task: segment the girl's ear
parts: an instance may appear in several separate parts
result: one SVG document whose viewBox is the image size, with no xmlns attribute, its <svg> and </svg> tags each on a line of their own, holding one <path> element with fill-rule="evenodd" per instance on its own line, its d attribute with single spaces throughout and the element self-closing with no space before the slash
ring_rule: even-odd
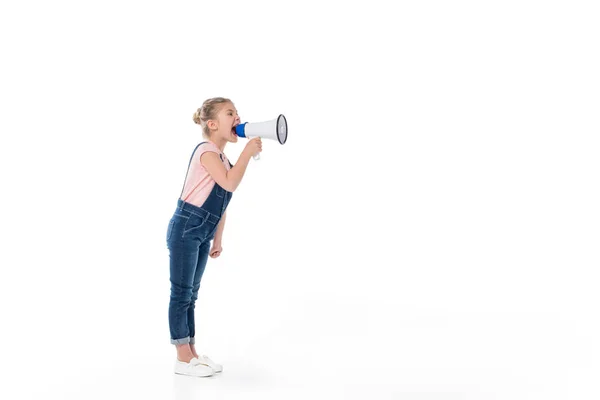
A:
<svg viewBox="0 0 600 400">
<path fill-rule="evenodd" d="M 208 120 L 207 122 L 207 126 L 208 126 L 210 130 L 217 130 L 218 128 L 218 124 L 213 120 Z"/>
</svg>

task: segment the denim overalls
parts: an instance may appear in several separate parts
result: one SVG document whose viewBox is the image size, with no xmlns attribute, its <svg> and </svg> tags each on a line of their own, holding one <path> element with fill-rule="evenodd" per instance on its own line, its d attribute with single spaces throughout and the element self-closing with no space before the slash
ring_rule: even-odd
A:
<svg viewBox="0 0 600 400">
<path fill-rule="evenodd" d="M 171 288 L 169 308 L 169 321 L 171 344 L 178 344 L 195 343 L 195 332 L 194 311 L 201 279 L 209 256 L 210 242 L 214 237 L 218 225 L 232 196 L 231 192 L 226 191 L 215 182 L 214 187 L 203 205 L 199 207 L 186 202 L 182 200 L 183 190 L 177 203 L 177 207 L 169 223 L 166 237 L 170 255 L 170 276 Z M 194 150 L 188 166 L 188 172 L 195 152 L 201 144 L 207 142 L 201 142 Z"/>
</svg>

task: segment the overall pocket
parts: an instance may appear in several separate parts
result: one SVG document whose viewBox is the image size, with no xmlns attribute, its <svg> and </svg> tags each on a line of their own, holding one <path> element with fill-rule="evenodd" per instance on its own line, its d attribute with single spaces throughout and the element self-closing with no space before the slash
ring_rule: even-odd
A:
<svg viewBox="0 0 600 400">
<path fill-rule="evenodd" d="M 188 239 L 199 240 L 203 242 L 208 238 L 210 234 L 216 230 L 216 226 L 219 222 L 220 218 L 206 211 L 205 214 L 201 215 L 195 213 L 191 214 L 184 227 L 182 236 Z"/>
<path fill-rule="evenodd" d="M 174 222 L 175 222 L 172 218 L 169 222 L 166 237 L 166 241 L 168 242 L 172 235 Z"/>
<path fill-rule="evenodd" d="M 183 236 L 188 236 L 200 239 L 201 240 L 206 236 L 205 227 L 208 218 L 206 214 L 202 216 L 194 213 L 190 215 L 185 224 L 183 228 Z"/>
<path fill-rule="evenodd" d="M 172 239 L 175 232 L 181 232 L 183 226 L 189 217 L 187 215 L 183 215 L 175 213 L 169 222 L 166 237 L 166 241 L 168 242 Z M 181 233 L 179 236 L 182 237 Z"/>
</svg>

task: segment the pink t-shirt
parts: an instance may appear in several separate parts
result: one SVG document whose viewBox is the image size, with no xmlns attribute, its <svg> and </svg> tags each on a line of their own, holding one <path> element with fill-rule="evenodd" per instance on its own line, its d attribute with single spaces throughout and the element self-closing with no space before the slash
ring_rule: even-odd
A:
<svg viewBox="0 0 600 400">
<path fill-rule="evenodd" d="M 230 170 L 229 160 L 227 158 L 213 142 L 206 142 L 198 146 L 192 158 L 182 194 L 181 199 L 196 206 L 201 207 L 211 192 L 215 184 L 215 181 L 201 163 L 200 158 L 202 154 L 208 151 L 214 152 L 222 156 L 221 158 L 227 171 Z"/>
</svg>

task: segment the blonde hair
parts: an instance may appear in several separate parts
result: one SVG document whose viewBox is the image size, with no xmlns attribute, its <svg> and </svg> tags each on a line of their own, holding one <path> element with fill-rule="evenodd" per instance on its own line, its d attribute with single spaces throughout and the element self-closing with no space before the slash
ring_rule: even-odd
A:
<svg viewBox="0 0 600 400">
<path fill-rule="evenodd" d="M 209 120 L 217 119 L 217 115 L 221 109 L 221 105 L 227 103 L 233 103 L 229 99 L 221 97 L 216 97 L 205 100 L 201 107 L 194 113 L 193 118 L 194 122 L 202 127 L 202 133 L 205 138 L 210 138 L 210 130 L 207 124 L 208 119 Z"/>
</svg>

